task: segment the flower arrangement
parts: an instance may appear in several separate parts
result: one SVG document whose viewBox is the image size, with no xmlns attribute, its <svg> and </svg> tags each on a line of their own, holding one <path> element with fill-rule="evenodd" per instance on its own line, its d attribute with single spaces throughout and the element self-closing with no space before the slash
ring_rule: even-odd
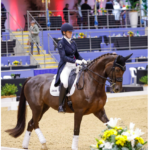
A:
<svg viewBox="0 0 150 150">
<path fill-rule="evenodd" d="M 142 139 L 141 135 L 145 134 L 138 128 L 137 127 L 135 131 L 134 128 L 135 124 L 131 123 L 130 124 L 130 129 L 119 127 L 121 126 L 116 126 L 119 119 L 121 118 L 110 118 L 110 120 L 107 124 L 106 122 L 107 127 L 108 128 L 101 132 L 104 134 L 100 135 L 101 139 L 102 140 L 96 139 L 97 143 L 96 145 L 92 145 L 90 146 L 91 150 L 126 150 L 139 150 L 148 142 L 144 142 L 143 137 Z"/>
<path fill-rule="evenodd" d="M 103 8 L 101 8 L 101 10 L 103 14 L 108 13 L 106 12 L 108 11 Z"/>
<path fill-rule="evenodd" d="M 131 7 L 128 5 L 126 5 L 126 9 L 129 9 Z"/>
<path fill-rule="evenodd" d="M 132 31 L 129 31 L 128 33 L 131 38 L 134 34 Z"/>
<path fill-rule="evenodd" d="M 79 33 L 80 37 L 80 38 L 84 38 L 84 33 Z"/>
<path fill-rule="evenodd" d="M 19 61 L 15 61 L 17 60 L 13 61 L 14 66 L 15 65 L 18 65 L 19 63 Z"/>
</svg>

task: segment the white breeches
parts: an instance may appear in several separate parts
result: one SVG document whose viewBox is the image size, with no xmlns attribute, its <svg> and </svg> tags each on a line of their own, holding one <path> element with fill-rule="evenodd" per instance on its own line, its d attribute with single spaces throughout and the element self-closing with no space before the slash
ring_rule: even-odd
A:
<svg viewBox="0 0 150 150">
<path fill-rule="evenodd" d="M 67 62 L 62 71 L 60 75 L 60 79 L 62 84 L 63 82 L 63 86 L 66 88 L 68 88 L 68 82 L 69 76 L 71 71 L 76 68 L 76 64 L 75 63 L 71 63 Z"/>
</svg>

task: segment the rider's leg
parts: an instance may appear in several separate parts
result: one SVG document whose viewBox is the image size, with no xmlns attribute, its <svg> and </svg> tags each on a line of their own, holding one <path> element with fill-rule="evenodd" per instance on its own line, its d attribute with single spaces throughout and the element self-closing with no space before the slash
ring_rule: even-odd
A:
<svg viewBox="0 0 150 150">
<path fill-rule="evenodd" d="M 72 69 L 74 69 L 75 65 L 76 64 L 72 64 L 72 66 L 68 63 L 66 63 L 65 67 L 64 67 L 62 72 L 60 76 L 60 79 L 62 84 L 60 89 L 59 104 L 58 112 L 64 112 L 63 106 L 62 106 L 64 98 L 65 98 L 67 89 L 68 87 L 68 81 L 69 75 Z"/>
<path fill-rule="evenodd" d="M 60 92 L 59 101 L 59 105 L 58 112 L 64 112 L 63 105 L 63 101 L 65 98 L 68 86 L 68 81 L 69 73 L 70 73 L 69 69 L 65 64 L 65 66 L 60 76 L 61 83 Z"/>
</svg>

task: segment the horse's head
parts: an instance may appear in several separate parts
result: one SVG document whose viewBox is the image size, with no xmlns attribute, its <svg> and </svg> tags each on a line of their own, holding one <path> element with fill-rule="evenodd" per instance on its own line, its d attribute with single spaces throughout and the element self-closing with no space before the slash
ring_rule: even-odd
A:
<svg viewBox="0 0 150 150">
<path fill-rule="evenodd" d="M 123 75 L 126 70 L 126 61 L 133 55 L 132 54 L 128 55 L 129 56 L 124 57 L 120 55 L 118 55 L 113 63 L 112 62 L 107 64 L 106 67 L 107 67 L 106 69 L 106 73 L 108 77 L 112 80 L 112 88 L 115 93 L 120 92 L 122 89 Z"/>
</svg>

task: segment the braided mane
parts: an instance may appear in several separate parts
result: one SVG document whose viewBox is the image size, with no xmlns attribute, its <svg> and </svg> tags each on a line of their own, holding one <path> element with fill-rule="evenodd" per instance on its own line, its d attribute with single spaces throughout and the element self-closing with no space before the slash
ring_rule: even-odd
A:
<svg viewBox="0 0 150 150">
<path fill-rule="evenodd" d="M 107 56 L 112 55 L 116 55 L 118 54 L 108 53 L 106 54 L 104 54 L 96 58 L 90 62 L 87 66 L 88 67 L 94 63 L 101 58 Z"/>
</svg>

